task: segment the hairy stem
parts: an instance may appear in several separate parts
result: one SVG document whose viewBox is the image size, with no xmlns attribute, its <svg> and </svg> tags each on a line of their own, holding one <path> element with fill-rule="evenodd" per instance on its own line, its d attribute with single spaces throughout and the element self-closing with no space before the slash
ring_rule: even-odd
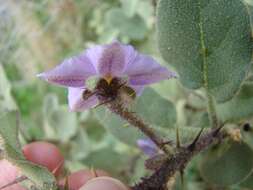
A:
<svg viewBox="0 0 253 190">
<path fill-rule="evenodd" d="M 151 176 L 146 178 L 142 178 L 142 181 L 131 188 L 133 190 L 167 190 L 166 186 L 168 181 L 175 176 L 176 172 L 179 172 L 184 170 L 186 166 L 193 157 L 200 152 L 205 149 L 218 140 L 220 140 L 224 138 L 224 134 L 219 132 L 220 128 L 218 129 L 214 129 L 209 132 L 196 140 L 188 146 L 180 148 L 179 151 L 172 156 L 167 159 L 158 170 L 155 171 Z"/>
<path fill-rule="evenodd" d="M 155 132 L 153 128 L 152 128 L 146 123 L 136 114 L 128 109 L 124 104 L 120 97 L 114 101 L 110 102 L 107 104 L 107 108 L 112 112 L 118 115 L 123 119 L 127 121 L 128 123 L 137 128 L 153 141 L 157 146 L 158 147 L 164 151 L 165 153 L 169 155 L 173 154 L 173 151 L 172 147 L 168 144 L 165 143 L 169 141 L 166 141 L 162 138 Z"/>
<path fill-rule="evenodd" d="M 210 123 L 213 128 L 217 128 L 219 125 L 216 111 L 215 102 L 214 98 L 212 96 L 208 91 L 207 93 L 207 100 L 208 112 Z"/>
</svg>

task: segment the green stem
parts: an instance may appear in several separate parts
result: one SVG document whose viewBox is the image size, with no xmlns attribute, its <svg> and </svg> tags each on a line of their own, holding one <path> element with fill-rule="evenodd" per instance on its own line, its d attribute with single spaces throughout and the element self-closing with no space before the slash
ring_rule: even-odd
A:
<svg viewBox="0 0 253 190">
<path fill-rule="evenodd" d="M 214 128 L 218 127 L 219 125 L 217 116 L 215 104 L 215 100 L 209 92 L 207 90 L 207 99 L 208 113 L 211 126 Z"/>
</svg>

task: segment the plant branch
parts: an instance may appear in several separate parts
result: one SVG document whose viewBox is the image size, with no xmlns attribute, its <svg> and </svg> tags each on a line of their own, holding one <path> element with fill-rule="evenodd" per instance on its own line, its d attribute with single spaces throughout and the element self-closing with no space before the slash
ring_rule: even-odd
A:
<svg viewBox="0 0 253 190">
<path fill-rule="evenodd" d="M 214 98 L 212 96 L 208 91 L 207 94 L 207 100 L 208 112 L 209 118 L 211 125 L 213 128 L 217 128 L 219 125 L 216 111 L 215 102 Z"/>
<path fill-rule="evenodd" d="M 129 110 L 124 104 L 120 96 L 115 100 L 110 102 L 109 101 L 106 105 L 109 110 L 114 113 L 118 115 L 123 119 L 127 121 L 128 123 L 137 128 L 153 141 L 157 146 L 158 147 L 163 150 L 166 154 L 170 155 L 174 152 L 173 151 L 172 147 L 169 144 L 165 143 L 169 141 L 166 141 L 162 138 L 155 132 L 153 128 L 152 128 L 146 123 L 135 113 Z"/>
<path fill-rule="evenodd" d="M 224 133 L 220 132 L 221 127 L 217 129 L 213 129 L 209 132 L 201 137 L 196 138 L 194 142 L 187 146 L 180 148 L 179 151 L 172 156 L 167 159 L 158 170 L 155 171 L 151 176 L 146 178 L 142 178 L 142 181 L 131 188 L 133 190 L 166 190 L 167 188 L 166 186 L 168 181 L 175 176 L 176 172 L 184 170 L 186 166 L 189 162 L 194 156 L 202 151 L 207 148 L 216 141 L 224 139 L 225 137 Z"/>
</svg>

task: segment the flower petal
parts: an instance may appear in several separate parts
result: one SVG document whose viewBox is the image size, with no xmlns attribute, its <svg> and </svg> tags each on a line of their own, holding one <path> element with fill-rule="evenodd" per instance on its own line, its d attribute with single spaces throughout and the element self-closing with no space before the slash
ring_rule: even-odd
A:
<svg viewBox="0 0 253 190">
<path fill-rule="evenodd" d="M 129 81 L 131 85 L 146 85 L 158 82 L 162 80 L 168 79 L 171 78 L 176 77 L 176 73 L 173 72 L 168 70 L 167 68 L 160 65 L 155 61 L 152 57 L 140 54 L 139 54 L 137 58 L 130 64 L 126 67 L 125 74 L 127 74 L 129 78 Z"/>
<path fill-rule="evenodd" d="M 133 61 L 137 55 L 137 53 L 133 47 L 129 45 L 125 45 L 118 42 L 119 41 L 114 41 L 113 43 L 106 45 L 103 46 L 103 50 L 101 55 L 97 61 L 97 69 L 101 76 L 121 76 L 126 66 L 127 65 Z M 101 54 L 101 48 L 96 47 L 96 52 L 100 51 Z"/>
<path fill-rule="evenodd" d="M 82 111 L 93 107 L 97 105 L 98 104 L 98 100 L 96 96 L 94 95 L 90 97 L 86 100 L 83 99 L 83 95 L 84 89 L 76 88 L 68 88 L 68 102 L 70 110 L 71 111 Z"/>
<path fill-rule="evenodd" d="M 90 48 L 89 48 L 85 51 L 86 55 L 89 59 L 93 65 L 97 73 L 99 73 L 98 68 L 99 61 L 102 55 L 105 48 L 105 45 L 96 45 L 94 46 Z"/>
<path fill-rule="evenodd" d="M 152 140 L 148 139 L 138 139 L 137 142 L 138 147 L 147 155 L 151 157 L 157 154 L 159 150 L 158 149 L 157 147 Z"/>
<path fill-rule="evenodd" d="M 81 54 L 81 55 L 64 60 L 63 63 L 51 70 L 37 75 L 38 77 L 51 83 L 52 83 L 63 86 L 72 87 L 82 87 L 85 85 L 85 81 L 88 77 L 96 74 L 94 67 L 89 59 L 85 54 Z"/>
</svg>

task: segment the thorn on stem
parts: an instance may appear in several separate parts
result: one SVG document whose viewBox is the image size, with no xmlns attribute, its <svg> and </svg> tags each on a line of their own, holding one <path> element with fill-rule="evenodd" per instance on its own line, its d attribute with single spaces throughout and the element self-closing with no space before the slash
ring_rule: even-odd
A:
<svg viewBox="0 0 253 190">
<path fill-rule="evenodd" d="M 177 126 L 176 131 L 176 144 L 177 148 L 180 148 L 181 146 L 180 138 L 179 133 L 179 129 Z"/>
<path fill-rule="evenodd" d="M 98 177 L 98 175 L 95 169 L 93 167 L 91 168 L 91 172 L 93 176 L 94 177 L 96 177 L 94 178 Z"/>
<path fill-rule="evenodd" d="M 214 130 L 212 135 L 214 136 L 212 137 L 216 137 L 224 126 L 224 124 L 222 125 L 216 129 Z"/>
<path fill-rule="evenodd" d="M 192 143 L 187 147 L 189 149 L 187 150 L 193 151 L 195 148 L 196 144 L 200 137 L 204 129 L 205 128 L 202 128 Z"/>
<path fill-rule="evenodd" d="M 183 188 L 184 190 L 184 169 L 181 169 L 180 172 L 180 177 L 181 185 Z"/>
<path fill-rule="evenodd" d="M 104 105 L 113 101 L 114 100 L 110 99 L 108 100 L 107 100 L 96 105 L 94 108 L 96 108 L 102 105 Z"/>
</svg>

